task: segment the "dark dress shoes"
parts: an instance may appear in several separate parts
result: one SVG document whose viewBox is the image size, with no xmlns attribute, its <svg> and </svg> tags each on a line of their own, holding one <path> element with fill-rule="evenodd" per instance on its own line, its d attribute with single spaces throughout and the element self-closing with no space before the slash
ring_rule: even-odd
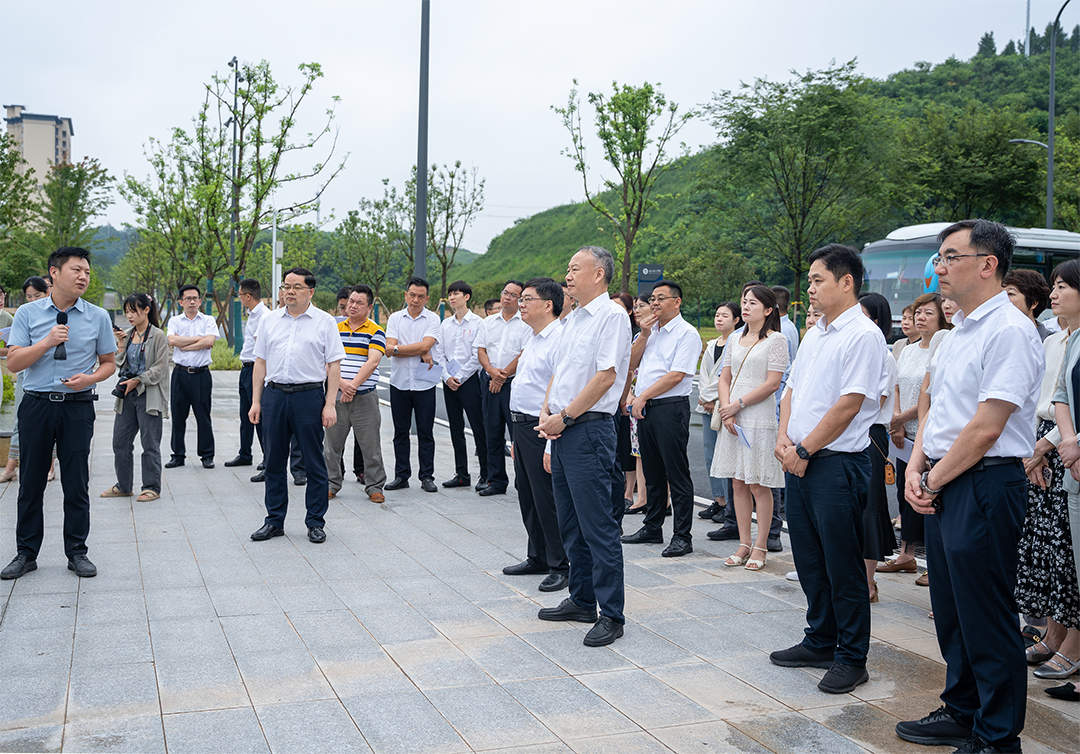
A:
<svg viewBox="0 0 1080 754">
<path fill-rule="evenodd" d="M 868 673 L 865 667 L 855 666 L 835 662 L 819 683 L 818 687 L 822 692 L 834 694 L 849 693 L 862 684 L 868 682 L 869 678 Z"/>
<path fill-rule="evenodd" d="M 294 486 L 305 486 L 307 483 L 307 476 L 299 476 L 294 478 Z"/>
<path fill-rule="evenodd" d="M 489 481 L 482 477 L 478 481 L 474 488 L 474 490 L 478 492 L 487 487 L 489 485 Z"/>
<path fill-rule="evenodd" d="M 68 569 L 72 571 L 80 578 L 89 578 L 97 576 L 97 568 L 89 559 L 85 554 L 77 554 L 68 559 Z"/>
<path fill-rule="evenodd" d="M 27 555 L 19 554 L 0 572 L 0 579 L 7 580 L 16 579 L 28 573 L 37 569 L 36 559 L 31 558 Z"/>
<path fill-rule="evenodd" d="M 787 649 L 775 651 L 770 654 L 770 659 L 773 664 L 786 667 L 811 667 L 831 669 L 834 664 L 834 652 L 830 651 L 822 652 L 817 652 L 799 644 Z"/>
<path fill-rule="evenodd" d="M 253 459 L 249 457 L 247 458 L 239 455 L 231 460 L 224 463 L 224 467 L 232 467 L 249 466 L 253 465 Z"/>
<path fill-rule="evenodd" d="M 1080 692 L 1077 691 L 1073 683 L 1067 683 L 1061 686 L 1045 688 L 1044 692 L 1053 698 L 1065 701 L 1071 701 L 1075 702 L 1080 701 Z"/>
<path fill-rule="evenodd" d="M 506 488 L 489 483 L 487 486 L 480 490 L 478 494 L 481 496 L 490 496 L 506 494 Z"/>
<path fill-rule="evenodd" d="M 610 644 L 624 635 L 624 629 L 623 624 L 617 622 L 607 616 L 602 615 L 593 627 L 586 635 L 583 641 L 584 646 L 594 647 L 605 646 Z"/>
<path fill-rule="evenodd" d="M 901 738 L 912 743 L 927 745 L 940 745 L 962 746 L 966 744 L 971 734 L 971 728 L 960 723 L 946 706 L 942 706 L 924 718 L 914 721 L 904 721 L 897 724 L 895 728 L 897 735 Z"/>
<path fill-rule="evenodd" d="M 250 478 L 250 482 L 261 483 L 265 482 L 265 472 L 261 470 Z"/>
<path fill-rule="evenodd" d="M 547 621 L 572 621 L 588 623 L 596 623 L 597 615 L 595 608 L 585 608 L 580 606 L 570 598 L 565 598 L 557 607 L 549 608 L 543 608 L 538 611 L 538 618 Z"/>
<path fill-rule="evenodd" d="M 442 483 L 443 488 L 467 487 L 471 485 L 471 478 L 467 475 L 456 475 L 455 477 Z"/>
<path fill-rule="evenodd" d="M 172 457 L 169 461 L 164 464 L 164 468 L 174 468 L 184 466 L 185 462 L 185 459 L 181 457 Z"/>
<path fill-rule="evenodd" d="M 501 571 L 506 575 L 525 575 L 547 573 L 549 568 L 529 560 L 526 560 L 518 564 L 504 567 Z"/>
<path fill-rule="evenodd" d="M 204 469 L 212 469 L 216 466 L 213 458 L 203 458 L 201 462 Z"/>
<path fill-rule="evenodd" d="M 724 506 L 714 502 L 706 508 L 698 513 L 698 517 L 702 519 L 711 519 L 716 515 L 724 511 Z"/>
<path fill-rule="evenodd" d="M 258 471 L 262 471 L 265 470 L 265 461 L 261 461 L 256 467 Z"/>
<path fill-rule="evenodd" d="M 392 481 L 384 486 L 384 490 L 389 491 L 393 491 L 407 488 L 409 487 L 409 483 L 408 479 L 400 477 L 395 477 Z"/>
<path fill-rule="evenodd" d="M 326 542 L 326 535 L 324 529 L 321 527 L 308 527 L 308 538 L 310 542 L 318 544 Z"/>
<path fill-rule="evenodd" d="M 285 529 L 266 523 L 259 529 L 251 534 L 250 538 L 254 541 L 264 541 L 276 537 L 285 536 Z"/>
<path fill-rule="evenodd" d="M 735 527 L 728 527 L 724 526 L 717 530 L 707 532 L 707 538 L 714 541 L 737 540 L 739 536 L 738 529 Z"/>
<path fill-rule="evenodd" d="M 568 576 L 559 572 L 554 574 L 550 574 L 542 581 L 538 587 L 539 591 L 546 592 L 552 592 L 559 591 L 568 587 Z"/>
<path fill-rule="evenodd" d="M 433 479 L 428 478 L 421 480 L 421 489 L 426 492 L 433 493 L 437 492 L 438 488 L 435 483 Z"/>
<path fill-rule="evenodd" d="M 662 557 L 680 557 L 692 553 L 693 549 L 691 542 L 687 540 L 679 538 L 673 538 L 668 546 L 662 553 Z"/>
<path fill-rule="evenodd" d="M 627 535 L 621 537 L 621 542 L 628 544 L 644 544 L 649 543 L 662 544 L 664 540 L 662 532 L 652 532 L 643 527 L 633 534 Z"/>
</svg>

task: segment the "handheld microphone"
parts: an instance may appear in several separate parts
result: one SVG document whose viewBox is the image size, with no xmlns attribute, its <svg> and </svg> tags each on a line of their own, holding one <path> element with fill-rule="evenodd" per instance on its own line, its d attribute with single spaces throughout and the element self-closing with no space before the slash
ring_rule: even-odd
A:
<svg viewBox="0 0 1080 754">
<path fill-rule="evenodd" d="M 54 360 L 66 360 L 66 343 L 61 343 L 55 348 L 54 355 Z M 68 314 L 62 311 L 57 313 L 56 318 L 57 325 L 67 325 L 68 321 Z"/>
</svg>

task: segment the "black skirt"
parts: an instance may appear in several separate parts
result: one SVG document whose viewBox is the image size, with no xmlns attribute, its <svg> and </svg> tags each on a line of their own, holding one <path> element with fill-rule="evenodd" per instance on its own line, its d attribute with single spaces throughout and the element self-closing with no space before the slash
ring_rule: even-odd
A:
<svg viewBox="0 0 1080 754">
<path fill-rule="evenodd" d="M 617 444 L 616 455 L 621 467 L 624 472 L 631 472 L 635 470 L 636 466 L 636 460 L 632 453 L 631 436 L 630 438 L 631 426 L 630 416 L 621 412 L 618 414 L 617 431 Z"/>
<path fill-rule="evenodd" d="M 867 560 L 883 561 L 893 553 L 895 546 L 895 539 L 888 506 L 888 494 L 885 478 L 885 467 L 886 459 L 882 452 L 888 454 L 888 434 L 884 425 L 873 424 L 870 431 L 871 446 L 868 450 L 871 460 L 871 475 L 866 507 L 863 513 L 863 557 Z"/>
<path fill-rule="evenodd" d="M 896 464 L 897 478 L 898 482 L 896 488 L 899 514 L 901 518 L 901 537 L 904 547 L 904 552 L 914 555 L 916 546 L 924 544 L 924 516 L 912 508 L 906 499 L 904 489 L 904 480 L 908 464 L 897 459 Z"/>
</svg>

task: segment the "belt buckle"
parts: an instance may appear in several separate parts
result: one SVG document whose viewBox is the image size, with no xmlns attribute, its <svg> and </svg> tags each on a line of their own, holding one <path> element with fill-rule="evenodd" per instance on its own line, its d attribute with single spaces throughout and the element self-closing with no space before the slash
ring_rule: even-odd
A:
<svg viewBox="0 0 1080 754">
<path fill-rule="evenodd" d="M 49 392 L 49 398 L 50 402 L 59 403 L 65 401 L 65 394 L 60 392 Z"/>
<path fill-rule="evenodd" d="M 193 374 L 196 373 L 196 369 L 197 368 L 188 366 L 186 369 L 189 374 Z"/>
</svg>

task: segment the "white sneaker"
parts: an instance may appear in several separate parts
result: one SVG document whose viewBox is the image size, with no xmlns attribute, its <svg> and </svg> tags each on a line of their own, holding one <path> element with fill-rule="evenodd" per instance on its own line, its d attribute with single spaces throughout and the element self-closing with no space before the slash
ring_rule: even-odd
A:
<svg viewBox="0 0 1080 754">
<path fill-rule="evenodd" d="M 786 574 L 785 578 L 790 581 L 795 581 L 795 582 L 799 581 L 799 577 L 797 571 L 791 571 Z"/>
</svg>

